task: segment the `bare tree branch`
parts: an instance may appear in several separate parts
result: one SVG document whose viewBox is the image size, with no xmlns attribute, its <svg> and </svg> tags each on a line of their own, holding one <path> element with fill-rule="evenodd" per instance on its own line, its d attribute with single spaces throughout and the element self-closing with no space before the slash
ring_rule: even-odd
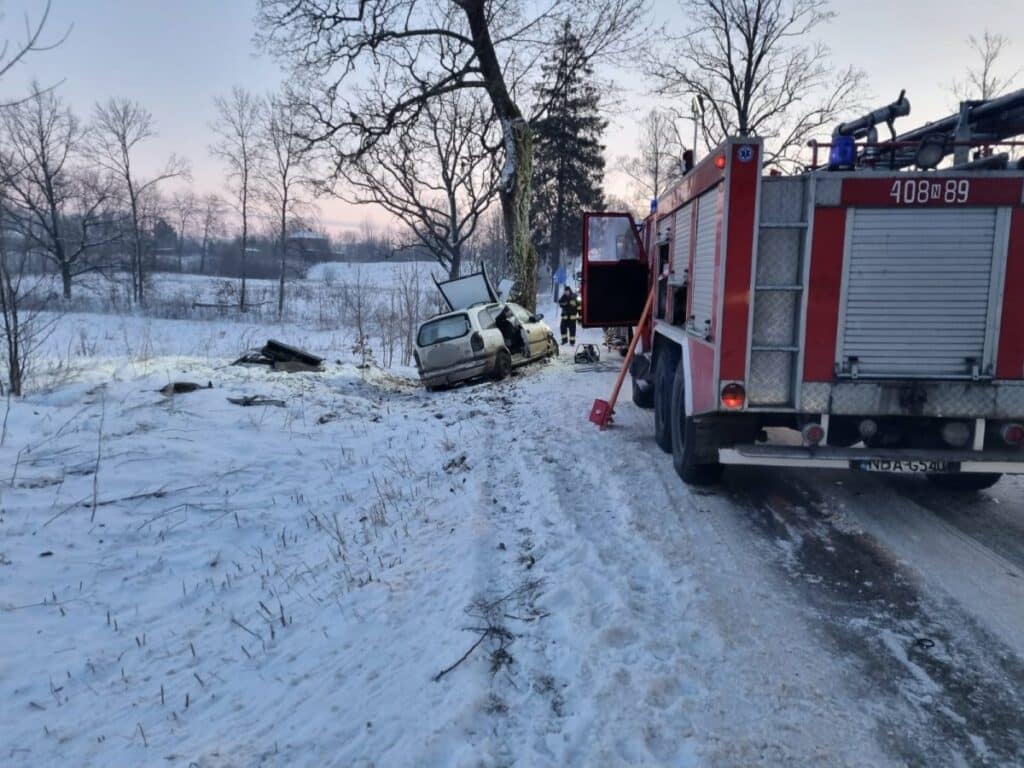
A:
<svg viewBox="0 0 1024 768">
<path fill-rule="evenodd" d="M 365 161 L 385 139 L 413 131 L 425 117 L 426 105 L 462 91 L 473 91 L 485 97 L 501 130 L 499 191 L 507 235 L 506 241 L 516 273 L 516 299 L 530 308 L 535 305 L 536 252 L 531 241 L 530 210 L 532 163 L 531 129 L 513 94 L 523 62 L 537 61 L 539 51 L 556 35 L 562 19 L 571 17 L 589 57 L 611 56 L 636 44 L 634 33 L 647 0 L 547 0 L 538 7 L 525 8 L 518 0 L 362 0 L 343 12 L 339 3 L 322 0 L 260 0 L 258 41 L 291 67 L 293 96 L 302 103 L 307 125 L 301 134 L 310 146 L 329 147 L 330 168 L 337 177 L 349 163 Z"/>
<path fill-rule="evenodd" d="M 636 206 L 641 210 L 646 209 L 648 200 L 657 198 L 675 184 L 683 176 L 683 154 L 686 148 L 678 118 L 667 110 L 652 109 L 645 115 L 641 124 L 640 144 L 636 155 L 619 157 L 616 167 L 631 180 L 634 194 L 641 204 Z"/>
<path fill-rule="evenodd" d="M 993 33 L 985 29 L 980 39 L 973 34 L 968 37 L 967 44 L 977 57 L 976 66 L 966 69 L 966 77 L 962 80 L 953 82 L 953 91 L 958 101 L 979 100 L 987 100 L 1002 95 L 1014 82 L 1024 69 L 1019 68 L 1003 76 L 997 73 L 1000 60 L 1010 43 L 1009 39 L 999 33 Z"/>
<path fill-rule="evenodd" d="M 161 183 L 170 179 L 189 176 L 188 165 L 181 159 L 172 155 L 160 172 L 149 178 L 140 176 L 135 165 L 138 146 L 156 134 L 151 113 L 139 104 L 127 99 L 110 98 L 107 102 L 95 104 L 93 124 L 89 133 L 89 156 L 96 165 L 118 180 L 120 191 L 129 207 L 132 245 L 131 270 L 134 299 L 141 304 L 145 303 L 144 220 L 142 206 L 146 198 L 155 196 Z"/>
<path fill-rule="evenodd" d="M 69 26 L 61 36 L 52 42 L 46 43 L 41 40 L 50 16 L 52 0 L 46 0 L 45 5 L 37 21 L 31 21 L 27 13 L 24 18 L 24 39 L 12 48 L 12 42 L 8 37 L 0 46 L 0 80 L 30 54 L 52 50 L 65 42 L 72 30 L 73 26 Z M 36 94 L 31 94 L 25 97 L 0 103 L 0 109 L 23 104 L 34 98 Z M 45 92 L 53 90 L 57 85 L 51 85 L 44 89 L 33 88 L 33 90 Z"/>
<path fill-rule="evenodd" d="M 830 67 L 828 47 L 806 40 L 815 30 L 835 17 L 826 0 L 684 0 L 683 7 L 692 28 L 682 35 L 665 34 L 668 44 L 652 55 L 649 63 L 655 79 L 655 91 L 660 95 L 697 100 L 702 107 L 698 115 L 703 141 L 711 149 L 732 134 L 760 136 L 766 139 L 766 164 L 795 164 L 807 140 L 818 130 L 839 120 L 844 113 L 862 107 L 863 73 L 851 68 L 837 73 Z"/>
<path fill-rule="evenodd" d="M 274 95 L 266 99 L 259 129 L 265 149 L 262 163 L 256 169 L 259 195 L 266 201 L 276 225 L 280 262 L 278 301 L 278 315 L 282 317 L 284 310 L 286 271 L 287 267 L 289 223 L 308 203 L 308 197 L 314 190 L 307 145 L 298 135 L 302 117 L 299 105 L 285 95 Z"/>
<path fill-rule="evenodd" d="M 240 259 L 241 268 L 240 309 L 246 311 L 246 264 L 250 217 L 257 174 L 266 149 L 260 127 L 265 109 L 262 100 L 240 87 L 235 87 L 229 97 L 218 97 L 215 101 L 219 120 L 210 126 L 218 136 L 218 140 L 210 149 L 212 154 L 222 160 L 227 167 L 229 185 L 241 218 Z"/>
<path fill-rule="evenodd" d="M 463 93 L 454 93 L 425 105 L 423 119 L 404 133 L 390 137 L 376 146 L 367 156 L 344 167 L 342 172 L 344 183 L 337 194 L 352 203 L 374 203 L 381 206 L 405 225 L 414 242 L 429 251 L 453 277 L 459 274 L 466 244 L 474 235 L 482 217 L 497 199 L 499 168 L 497 156 L 488 145 L 487 137 L 499 130 L 485 105 Z"/>
</svg>

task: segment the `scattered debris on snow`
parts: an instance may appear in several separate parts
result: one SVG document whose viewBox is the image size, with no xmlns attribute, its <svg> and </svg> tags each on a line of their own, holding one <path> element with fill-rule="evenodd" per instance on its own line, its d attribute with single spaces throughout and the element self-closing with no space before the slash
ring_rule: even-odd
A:
<svg viewBox="0 0 1024 768">
<path fill-rule="evenodd" d="M 324 358 L 320 357 L 301 349 L 270 339 L 262 348 L 248 352 L 233 362 L 234 365 L 267 365 L 278 371 L 289 372 L 318 372 L 323 370 Z"/>
<path fill-rule="evenodd" d="M 168 383 L 158 391 L 165 396 L 171 396 L 181 394 L 190 393 L 200 389 L 213 389 L 212 382 L 208 382 L 205 386 L 192 382 L 178 381 Z"/>
<path fill-rule="evenodd" d="M 245 407 L 262 406 L 285 407 L 286 404 L 284 400 L 258 395 L 248 395 L 239 397 L 228 397 L 227 400 L 233 404 Z"/>
</svg>

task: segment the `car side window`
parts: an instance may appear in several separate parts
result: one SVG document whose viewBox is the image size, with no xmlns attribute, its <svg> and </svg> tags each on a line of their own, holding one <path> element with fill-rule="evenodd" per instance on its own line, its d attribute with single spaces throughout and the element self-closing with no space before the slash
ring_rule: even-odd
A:
<svg viewBox="0 0 1024 768">
<path fill-rule="evenodd" d="M 495 319 L 499 310 L 497 307 L 487 307 L 480 310 L 477 317 L 479 325 L 482 330 L 485 330 L 496 327 Z"/>
</svg>

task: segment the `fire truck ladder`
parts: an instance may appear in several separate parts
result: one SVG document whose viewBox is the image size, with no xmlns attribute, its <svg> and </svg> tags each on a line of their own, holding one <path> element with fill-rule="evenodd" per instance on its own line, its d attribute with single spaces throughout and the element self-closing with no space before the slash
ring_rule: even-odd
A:
<svg viewBox="0 0 1024 768">
<path fill-rule="evenodd" d="M 802 360 L 800 352 L 800 319 L 804 300 L 809 229 L 807 215 L 812 175 L 797 177 L 765 177 L 762 183 L 757 251 L 755 268 L 750 368 L 748 378 L 748 399 L 751 407 L 796 407 L 798 368 Z"/>
</svg>

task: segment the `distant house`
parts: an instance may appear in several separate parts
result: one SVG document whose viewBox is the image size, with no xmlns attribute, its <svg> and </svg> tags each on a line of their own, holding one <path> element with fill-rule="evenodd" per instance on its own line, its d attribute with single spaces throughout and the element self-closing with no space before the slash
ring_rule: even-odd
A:
<svg viewBox="0 0 1024 768">
<path fill-rule="evenodd" d="M 306 263 L 315 263 L 335 260 L 337 258 L 332 251 L 330 242 L 327 236 L 310 230 L 299 230 L 288 234 L 288 248 L 291 255 L 296 256 Z"/>
</svg>

